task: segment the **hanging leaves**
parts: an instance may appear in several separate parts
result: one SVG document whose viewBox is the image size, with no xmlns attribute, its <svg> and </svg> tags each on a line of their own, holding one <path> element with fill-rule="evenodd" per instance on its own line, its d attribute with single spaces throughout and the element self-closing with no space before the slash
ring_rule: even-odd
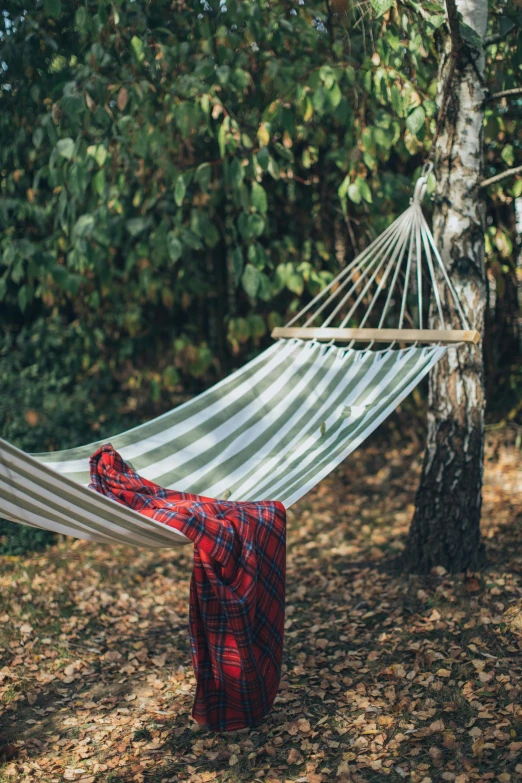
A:
<svg viewBox="0 0 522 783">
<path fill-rule="evenodd" d="M 410 132 L 415 136 L 419 133 L 420 129 L 424 127 L 425 117 L 425 112 L 423 106 L 417 106 L 408 116 L 406 119 L 406 125 Z"/>
<path fill-rule="evenodd" d="M 394 4 L 395 0 L 371 0 L 371 4 L 374 11 L 377 17 L 381 16 L 387 12 Z"/>
<path fill-rule="evenodd" d="M 146 403 L 159 412 L 171 403 L 170 388 L 154 367 L 155 354 L 143 346 L 151 344 L 174 364 L 174 351 L 161 324 L 167 309 L 174 338 L 187 335 L 196 355 L 205 344 L 211 359 L 179 362 L 181 383 L 206 366 L 211 383 L 229 360 L 227 344 L 238 363 L 258 347 L 253 318 L 287 320 L 353 258 L 354 244 L 362 248 L 408 204 L 412 182 L 429 147 L 437 113 L 435 30 L 444 25 L 445 10 L 440 3 L 395 5 L 385 0 L 366 6 L 331 0 L 332 31 L 323 6 L 296 5 L 290 19 L 280 4 L 232 4 L 211 33 L 208 14 L 195 15 L 189 5 L 177 10 L 175 32 L 170 21 L 160 25 L 145 2 L 100 5 L 92 0 L 73 5 L 53 0 L 29 4 L 20 22 L 4 28 L 6 73 L 22 73 L 25 78 L 13 81 L 0 120 L 4 197 L 0 202 L 0 289 L 3 334 L 22 303 L 28 345 L 40 343 L 38 320 L 69 323 L 70 312 L 76 313 L 79 345 L 77 366 L 71 369 L 62 350 L 56 372 L 86 388 L 97 372 L 118 388 L 116 406 L 139 419 Z M 516 251 L 515 229 L 495 224 L 522 188 L 514 179 L 488 189 L 488 198 L 499 200 L 488 248 L 498 312 L 507 313 L 516 274 L 508 256 Z M 516 12 L 494 3 L 489 33 L 504 38 L 488 49 L 487 86 L 496 91 L 516 84 Z M 504 107 L 487 102 L 485 133 L 488 176 L 517 163 L 517 102 Z M 247 340 L 225 340 L 232 317 L 249 323 Z M 31 225 L 32 260 L 17 257 L 12 237 L 25 237 Z M 89 413 L 86 440 L 99 438 L 97 415 Z M 165 0 L 158 0 L 157 17 L 167 19 L 171 9 Z M 98 326 L 106 337 L 102 361 L 100 341 L 91 337 Z M 32 48 L 29 66 L 26 56 L 28 39 L 42 43 Z M 128 388 L 149 390 L 129 392 L 120 379 L 129 371 Z M 102 390 L 92 405 L 102 405 Z"/>
</svg>

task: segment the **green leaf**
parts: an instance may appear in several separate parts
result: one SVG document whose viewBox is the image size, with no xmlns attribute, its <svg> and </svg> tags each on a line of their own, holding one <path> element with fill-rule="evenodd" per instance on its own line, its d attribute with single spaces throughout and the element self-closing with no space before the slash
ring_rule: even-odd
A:
<svg viewBox="0 0 522 783">
<path fill-rule="evenodd" d="M 459 26 L 460 32 L 463 40 L 464 40 L 468 47 L 476 51 L 477 53 L 481 51 L 483 46 L 481 37 L 472 27 L 461 21 L 460 20 Z"/>
<path fill-rule="evenodd" d="M 83 34 L 87 32 L 89 21 L 89 15 L 87 9 L 82 6 L 77 9 L 75 16 L 75 28 Z"/>
<path fill-rule="evenodd" d="M 304 290 L 304 280 L 302 275 L 296 271 L 292 271 L 287 277 L 286 282 L 286 287 L 291 291 L 299 296 L 301 296 Z"/>
<path fill-rule="evenodd" d="M 263 233 L 265 226 L 265 221 L 261 215 L 257 214 L 251 214 L 248 218 L 249 235 L 253 237 L 258 237 Z"/>
<path fill-rule="evenodd" d="M 230 336 L 242 343 L 246 342 L 250 336 L 250 330 L 248 322 L 245 318 L 231 318 L 229 324 L 228 331 Z"/>
<path fill-rule="evenodd" d="M 356 81 L 356 73 L 354 67 L 350 65 L 346 67 L 345 72 L 349 85 L 354 85 Z"/>
<path fill-rule="evenodd" d="M 98 145 L 96 150 L 95 159 L 98 164 L 101 168 L 104 164 L 107 158 L 107 149 L 102 145 Z"/>
<path fill-rule="evenodd" d="M 244 289 L 248 296 L 254 299 L 260 286 L 259 272 L 252 264 L 247 264 L 243 273 L 241 280 Z"/>
<path fill-rule="evenodd" d="M 202 243 L 200 239 L 196 234 L 189 230 L 184 230 L 182 236 L 183 244 L 185 244 L 189 247 L 195 250 L 199 250 L 203 247 Z"/>
<path fill-rule="evenodd" d="M 235 247 L 232 253 L 232 268 L 235 288 L 239 283 L 240 279 L 243 272 L 244 262 L 243 252 L 241 247 Z"/>
<path fill-rule="evenodd" d="M 224 158 L 226 154 L 226 150 L 227 134 L 229 123 L 228 118 L 225 118 L 220 127 L 218 133 L 218 142 L 220 153 L 221 158 Z"/>
<path fill-rule="evenodd" d="M 72 238 L 73 240 L 82 238 L 89 234 L 94 228 L 95 223 L 93 215 L 89 214 L 84 214 L 79 217 L 74 226 L 72 232 Z"/>
<path fill-rule="evenodd" d="M 258 236 L 263 232 L 265 225 L 265 221 L 261 215 L 256 213 L 252 214 L 247 214 L 243 212 L 238 216 L 238 228 L 242 238 L 246 241 L 250 241 Z"/>
<path fill-rule="evenodd" d="M 131 234 L 132 238 L 137 236 L 145 230 L 149 224 L 149 222 L 146 218 L 142 217 L 136 217 L 130 219 L 126 221 L 126 225 L 127 231 Z"/>
<path fill-rule="evenodd" d="M 353 203 L 357 204 L 361 203 L 362 195 L 356 183 L 353 183 L 349 185 L 347 192 L 348 197 Z"/>
<path fill-rule="evenodd" d="M 505 162 L 509 166 L 513 166 L 514 162 L 514 150 L 513 145 L 509 144 L 504 146 L 501 153 L 501 157 Z"/>
<path fill-rule="evenodd" d="M 326 100 L 331 109 L 336 109 L 339 105 L 341 101 L 342 97 L 342 93 L 338 83 L 335 83 L 332 88 L 332 89 L 325 92 Z"/>
<path fill-rule="evenodd" d="M 275 179 L 279 179 L 280 173 L 280 169 L 278 164 L 274 158 L 270 156 L 268 163 L 267 169 L 269 174 Z"/>
<path fill-rule="evenodd" d="M 250 330 L 250 333 L 253 338 L 259 338 L 263 337 L 266 333 L 266 327 L 265 323 L 263 319 L 260 315 L 254 314 L 248 317 L 248 321 Z"/>
<path fill-rule="evenodd" d="M 87 167 L 76 161 L 71 167 L 68 173 L 68 189 L 71 195 L 77 198 L 83 196 L 87 187 L 89 174 Z M 67 200 L 59 207 L 65 211 Z"/>
<path fill-rule="evenodd" d="M 231 184 L 237 189 L 239 189 L 243 181 L 244 177 L 244 170 L 238 158 L 234 158 L 229 168 L 229 175 Z"/>
<path fill-rule="evenodd" d="M 186 185 L 184 180 L 183 175 L 179 175 L 176 181 L 174 191 L 174 199 L 177 206 L 181 208 L 186 192 Z"/>
<path fill-rule="evenodd" d="M 282 317 L 280 313 L 276 311 L 271 311 L 268 315 L 267 321 L 269 330 L 271 331 L 278 326 L 282 326 L 284 322 Z"/>
<path fill-rule="evenodd" d="M 319 71 L 319 75 L 328 91 L 332 88 L 335 82 L 335 73 L 332 68 L 328 65 L 323 65 Z"/>
<path fill-rule="evenodd" d="M 103 166 L 107 158 L 108 153 L 106 148 L 101 144 L 96 145 L 88 146 L 87 152 L 89 156 L 94 158 L 98 164 L 100 168 Z"/>
<path fill-rule="evenodd" d="M 28 302 L 28 292 L 27 287 L 28 286 L 24 285 L 19 288 L 17 296 L 18 304 L 21 311 L 23 313 L 25 312 Z"/>
<path fill-rule="evenodd" d="M 61 156 L 69 160 L 73 157 L 75 145 L 74 139 L 70 138 L 65 138 L 59 140 L 56 145 L 56 149 Z"/>
<path fill-rule="evenodd" d="M 372 203 L 372 195 L 369 187 L 366 181 L 361 178 L 357 178 L 356 182 L 360 193 L 363 199 L 368 203 Z"/>
<path fill-rule="evenodd" d="M 391 99 L 392 105 L 395 111 L 398 116 L 402 116 L 403 109 L 402 106 L 402 98 L 401 93 L 399 89 L 396 85 L 392 85 L 390 93 L 391 93 Z"/>
<path fill-rule="evenodd" d="M 512 194 L 514 198 L 519 198 L 522 194 L 522 178 L 519 178 L 514 184 L 512 190 Z"/>
<path fill-rule="evenodd" d="M 59 18 L 61 11 L 61 0 L 44 0 L 44 9 L 47 14 L 55 18 Z"/>
<path fill-rule="evenodd" d="M 445 16 L 442 14 L 432 15 L 428 20 L 428 22 L 433 28 L 437 29 L 441 27 L 444 23 L 445 21 Z"/>
<path fill-rule="evenodd" d="M 201 189 L 202 191 L 207 192 L 212 176 L 212 168 L 211 164 L 207 163 L 201 163 L 196 170 L 194 179 Z"/>
<path fill-rule="evenodd" d="M 389 10 L 394 4 L 394 0 L 371 0 L 371 4 L 375 13 L 377 17 L 381 16 Z"/>
<path fill-rule="evenodd" d="M 131 40 L 131 47 L 133 51 L 138 62 L 142 62 L 145 56 L 144 51 L 144 44 L 137 36 L 133 36 Z"/>
<path fill-rule="evenodd" d="M 350 175 L 347 175 L 342 182 L 338 189 L 338 194 L 341 199 L 345 198 L 347 194 L 350 183 Z"/>
<path fill-rule="evenodd" d="M 214 249 L 220 240 L 220 233 L 216 225 L 213 223 L 208 222 L 205 229 L 204 236 L 204 241 L 207 246 Z"/>
<path fill-rule="evenodd" d="M 102 169 L 96 173 L 93 179 L 94 188 L 98 195 L 102 195 L 105 189 L 105 173 Z"/>
<path fill-rule="evenodd" d="M 173 231 L 170 231 L 167 236 L 167 247 L 169 258 L 173 263 L 176 263 L 182 255 L 183 251 L 183 247 L 182 244 Z"/>
<path fill-rule="evenodd" d="M 252 204 L 257 211 L 263 214 L 266 214 L 268 206 L 267 201 L 267 197 L 266 192 L 262 185 L 256 182 L 252 183 L 252 189 L 251 200 Z"/>
<path fill-rule="evenodd" d="M 425 112 L 428 117 L 432 117 L 436 115 L 438 108 L 436 102 L 431 100 L 427 100 L 423 102 L 423 106 L 425 110 Z"/>
<path fill-rule="evenodd" d="M 43 140 L 44 134 L 43 130 L 41 127 L 37 127 L 34 131 L 32 139 L 33 139 L 33 144 L 37 150 L 40 146 Z"/>
<path fill-rule="evenodd" d="M 247 253 L 248 261 L 254 265 L 258 269 L 263 269 L 263 260 L 261 257 L 258 261 L 258 247 L 261 248 L 261 247 L 258 243 L 254 243 L 249 245 Z"/>
<path fill-rule="evenodd" d="M 269 152 L 267 146 L 262 147 L 256 155 L 257 161 L 259 165 L 263 170 L 267 170 L 269 165 L 270 157 Z"/>
<path fill-rule="evenodd" d="M 412 135 L 416 136 L 421 129 L 424 125 L 425 119 L 425 112 L 423 106 L 418 106 L 409 114 L 406 120 L 406 125 L 412 134 Z"/>
</svg>

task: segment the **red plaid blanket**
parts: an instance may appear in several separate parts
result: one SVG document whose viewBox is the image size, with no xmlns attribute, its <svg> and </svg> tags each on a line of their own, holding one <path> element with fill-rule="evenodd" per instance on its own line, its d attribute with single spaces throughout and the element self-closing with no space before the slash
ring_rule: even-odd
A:
<svg viewBox="0 0 522 783">
<path fill-rule="evenodd" d="M 280 502 L 228 502 L 164 489 L 140 477 L 108 443 L 90 457 L 91 488 L 125 505 L 184 533 L 194 544 L 194 565 L 191 583 L 189 625 L 193 666 L 198 681 L 192 716 L 199 722 L 215 730 L 233 730 L 257 724 L 270 710 L 279 686 L 283 643 L 285 590 L 285 508 Z"/>
</svg>

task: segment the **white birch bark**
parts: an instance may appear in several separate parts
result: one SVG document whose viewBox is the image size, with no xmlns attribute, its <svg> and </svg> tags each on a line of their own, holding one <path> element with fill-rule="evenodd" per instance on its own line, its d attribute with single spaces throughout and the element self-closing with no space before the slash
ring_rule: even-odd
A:
<svg viewBox="0 0 522 783">
<path fill-rule="evenodd" d="M 428 572 L 434 566 L 441 565 L 453 572 L 479 567 L 483 559 L 483 549 L 480 539 L 480 521 L 483 466 L 484 414 L 485 404 L 482 347 L 480 343 L 477 347 L 452 348 L 431 373 L 428 421 L 428 437 L 422 476 L 405 554 L 405 566 L 413 571 Z M 437 181 L 434 236 L 462 305 L 470 326 L 483 333 L 486 298 L 484 251 L 485 208 L 478 185 L 483 178 L 484 54 L 465 47 L 459 54 L 444 123 L 437 143 L 435 173 Z M 473 28 L 483 42 L 487 23 L 487 0 L 457 0 L 456 4 L 466 24 Z M 451 40 L 449 35 L 442 46 L 439 70 L 439 107 L 451 62 Z M 461 328 L 450 302 L 446 301 L 448 319 Z"/>
</svg>

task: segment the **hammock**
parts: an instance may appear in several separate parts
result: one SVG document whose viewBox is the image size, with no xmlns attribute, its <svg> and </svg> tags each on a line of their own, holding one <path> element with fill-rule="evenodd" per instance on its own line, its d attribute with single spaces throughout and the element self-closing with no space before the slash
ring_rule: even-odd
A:
<svg viewBox="0 0 522 783">
<path fill-rule="evenodd" d="M 164 487 L 228 500 L 279 500 L 288 508 L 354 451 L 415 387 L 452 344 L 479 341 L 478 333 L 470 329 L 420 208 L 427 180 L 425 175 L 418 180 L 410 208 L 346 268 L 285 327 L 273 330 L 278 341 L 249 363 L 201 395 L 151 421 L 116 436 L 74 449 L 30 456 L 0 439 L 0 516 L 19 523 L 95 541 L 109 541 L 148 547 L 167 547 L 190 542 L 183 534 L 89 490 L 89 456 L 108 440 L 141 476 Z M 428 297 L 423 294 L 426 274 L 441 329 L 423 329 Z M 458 315 L 464 329 L 450 329 L 445 324 Z M 380 313 L 376 328 L 367 327 L 373 313 Z M 353 347 L 354 341 L 370 343 L 362 351 Z M 398 314 L 398 326 L 389 328 L 394 311 Z M 320 315 L 324 316 L 321 327 L 311 326 Z M 379 343 L 390 343 L 384 350 L 372 350 Z M 407 348 L 394 348 L 396 342 L 413 344 Z M 362 318 L 355 321 L 359 307 L 365 308 Z M 411 289 L 415 294 L 415 305 L 411 305 Z M 420 327 L 406 329 L 406 322 Z M 303 326 L 293 325 L 305 317 Z M 346 348 L 334 344 L 348 341 Z"/>
</svg>

